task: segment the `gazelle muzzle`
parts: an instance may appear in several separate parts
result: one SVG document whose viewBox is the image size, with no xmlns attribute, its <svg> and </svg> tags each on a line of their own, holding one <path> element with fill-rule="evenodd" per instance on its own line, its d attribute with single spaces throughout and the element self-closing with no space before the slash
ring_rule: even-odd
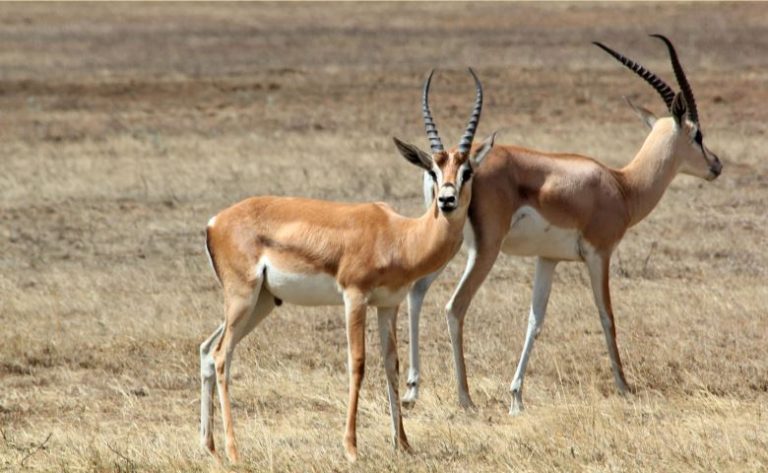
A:
<svg viewBox="0 0 768 473">
<path fill-rule="evenodd" d="M 717 178 L 721 174 L 722 170 L 722 163 L 716 155 L 712 154 L 711 155 L 714 159 L 710 164 L 709 168 L 710 172 L 709 177 L 708 175 L 707 180 L 711 181 Z"/>
<path fill-rule="evenodd" d="M 438 201 L 438 206 L 441 211 L 447 213 L 451 212 L 458 207 L 458 196 L 456 187 L 452 184 L 445 184 L 440 188 L 437 199 Z"/>
</svg>

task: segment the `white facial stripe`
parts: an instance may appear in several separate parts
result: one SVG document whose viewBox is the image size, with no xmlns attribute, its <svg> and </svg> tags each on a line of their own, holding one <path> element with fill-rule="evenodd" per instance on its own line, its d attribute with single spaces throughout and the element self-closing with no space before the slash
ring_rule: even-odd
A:
<svg viewBox="0 0 768 473">
<path fill-rule="evenodd" d="M 435 198 L 435 184 L 432 179 L 428 172 L 424 172 L 423 177 L 423 192 L 425 207 L 429 207 L 431 203 Z"/>
<path fill-rule="evenodd" d="M 444 181 L 442 170 L 436 165 L 433 164 L 432 169 L 436 177 L 436 184 L 440 187 Z"/>
</svg>

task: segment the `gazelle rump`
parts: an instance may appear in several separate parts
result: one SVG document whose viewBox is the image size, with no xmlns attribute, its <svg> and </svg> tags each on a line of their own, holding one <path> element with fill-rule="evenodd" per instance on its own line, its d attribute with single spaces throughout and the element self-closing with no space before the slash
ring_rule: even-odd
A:
<svg viewBox="0 0 768 473">
<path fill-rule="evenodd" d="M 402 156 L 432 175 L 431 192 L 438 197 L 432 200 L 425 214 L 418 218 L 403 218 L 384 203 L 349 204 L 289 197 L 253 197 L 227 208 L 210 220 L 207 229 L 207 248 L 214 269 L 224 290 L 225 320 L 200 347 L 201 375 L 201 444 L 215 456 L 213 433 L 213 393 L 215 381 L 220 401 L 228 457 L 233 463 L 238 460 L 229 393 L 229 375 L 233 351 L 238 342 L 259 324 L 274 307 L 284 302 L 302 305 L 345 305 L 348 348 L 349 396 L 344 446 L 350 461 L 357 457 L 356 424 L 358 397 L 364 371 L 366 308 L 376 306 L 395 447 L 410 449 L 403 427 L 398 390 L 398 365 L 395 324 L 398 306 L 414 281 L 443 267 L 461 246 L 463 229 L 471 196 L 471 173 L 493 146 L 493 136 L 471 154 L 470 149 L 482 109 L 482 87 L 474 72 L 470 69 L 476 85 L 476 101 L 465 133 L 457 151 L 445 152 L 429 110 L 428 95 L 432 74 L 425 81 L 422 104 L 425 126 L 432 150 L 431 154 L 395 138 L 395 143 Z"/>
<path fill-rule="evenodd" d="M 473 406 L 468 387 L 463 352 L 463 328 L 465 315 L 472 298 L 485 279 L 500 252 L 512 255 L 537 256 L 532 299 L 524 345 L 511 386 L 513 396 L 510 413 L 515 414 L 523 410 L 522 391 L 526 366 L 536 337 L 542 328 L 555 268 L 559 261 L 583 261 L 587 266 L 593 293 L 604 333 L 616 385 L 621 394 L 629 390 L 616 343 L 616 332 L 609 288 L 609 264 L 611 255 L 629 227 L 638 223 L 653 210 L 676 175 L 682 173 L 713 181 L 720 173 L 722 166 L 717 156 L 704 146 L 695 100 L 672 43 L 662 35 L 651 35 L 665 42 L 681 92 L 677 94 L 660 78 L 639 64 L 601 44 L 595 43 L 648 82 L 663 98 L 672 116 L 657 119 L 652 113 L 627 101 L 651 130 L 644 143 L 631 162 L 621 169 L 612 169 L 591 158 L 572 154 L 552 154 L 514 146 L 496 145 L 476 175 L 465 239 L 468 249 L 466 269 L 445 309 L 453 350 L 459 402 L 464 408 Z M 423 299 L 436 274 L 432 274 L 415 283 L 408 297 L 410 322 L 410 362 L 407 392 L 403 399 L 404 406 L 413 405 L 418 396 L 420 369 L 418 350 L 418 326 Z"/>
</svg>

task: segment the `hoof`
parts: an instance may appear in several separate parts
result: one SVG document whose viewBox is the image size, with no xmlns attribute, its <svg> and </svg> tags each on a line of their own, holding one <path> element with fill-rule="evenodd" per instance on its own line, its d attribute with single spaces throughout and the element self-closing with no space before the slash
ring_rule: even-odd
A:
<svg viewBox="0 0 768 473">
<path fill-rule="evenodd" d="M 398 450 L 410 455 L 414 453 L 414 452 L 412 448 L 409 444 L 406 438 L 401 440 L 396 441 L 397 448 Z"/>
<path fill-rule="evenodd" d="M 350 463 L 353 463 L 357 461 L 357 448 L 353 446 L 345 446 L 345 450 L 347 459 Z"/>
<path fill-rule="evenodd" d="M 227 456 L 228 458 L 230 463 L 234 465 L 238 463 L 239 463 L 239 455 L 236 447 L 231 447 L 233 448 L 227 448 Z"/>
<path fill-rule="evenodd" d="M 401 404 L 403 408 L 410 409 L 414 407 L 417 399 L 418 399 L 418 391 L 414 387 L 410 387 L 406 393 L 401 399 Z"/>
<path fill-rule="evenodd" d="M 405 397 L 401 399 L 401 406 L 406 409 L 412 409 L 415 405 L 416 399 L 414 398 L 409 397 Z"/>
<path fill-rule="evenodd" d="M 459 400 L 460 407 L 466 411 L 473 412 L 477 411 L 477 407 L 476 406 L 471 399 L 472 398 L 467 397 Z"/>
<path fill-rule="evenodd" d="M 357 460 L 357 456 L 356 437 L 353 435 L 345 435 L 343 443 L 347 459 L 351 464 Z"/>
<path fill-rule="evenodd" d="M 622 384 L 618 384 L 617 387 L 618 393 L 622 396 L 624 396 L 633 395 L 637 393 L 637 391 L 635 387 L 631 385 L 624 383 Z"/>
<path fill-rule="evenodd" d="M 204 445 L 204 449 L 207 453 L 209 457 L 213 459 L 216 463 L 217 465 L 221 466 L 223 465 L 223 461 L 221 457 L 212 444 L 209 449 L 208 445 Z"/>
<path fill-rule="evenodd" d="M 201 448 L 209 454 L 213 456 L 217 456 L 214 440 L 212 435 L 209 437 L 203 437 L 200 442 Z"/>
</svg>

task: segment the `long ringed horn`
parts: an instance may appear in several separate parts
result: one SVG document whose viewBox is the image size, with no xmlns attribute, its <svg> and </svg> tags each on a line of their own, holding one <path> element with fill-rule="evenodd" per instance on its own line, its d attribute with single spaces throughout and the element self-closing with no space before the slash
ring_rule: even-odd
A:
<svg viewBox="0 0 768 473">
<path fill-rule="evenodd" d="M 428 97 L 431 80 L 434 73 L 434 69 L 432 69 L 424 84 L 423 90 L 422 105 L 423 117 L 425 128 L 432 152 L 432 153 L 436 153 L 444 151 L 444 147 L 443 146 L 429 108 Z"/>
<path fill-rule="evenodd" d="M 650 36 L 662 40 L 667 46 L 675 76 L 687 105 L 689 118 L 695 123 L 699 124 L 697 108 L 692 90 L 681 65 L 674 47 L 670 40 L 666 37 L 660 34 L 651 34 Z"/>
<path fill-rule="evenodd" d="M 483 98 L 482 86 L 477 76 L 471 67 L 467 69 L 474 79 L 476 87 L 476 101 L 465 132 L 460 141 L 458 148 L 460 153 L 464 154 L 468 153 L 471 147 L 474 137 L 480 118 L 482 108 Z"/>
<path fill-rule="evenodd" d="M 593 44 L 601 48 L 616 59 L 625 66 L 637 74 L 652 86 L 662 98 L 666 104 L 667 108 L 671 110 L 675 95 L 674 91 L 671 87 L 655 74 L 640 64 L 630 59 L 599 42 L 593 42 Z"/>
</svg>

